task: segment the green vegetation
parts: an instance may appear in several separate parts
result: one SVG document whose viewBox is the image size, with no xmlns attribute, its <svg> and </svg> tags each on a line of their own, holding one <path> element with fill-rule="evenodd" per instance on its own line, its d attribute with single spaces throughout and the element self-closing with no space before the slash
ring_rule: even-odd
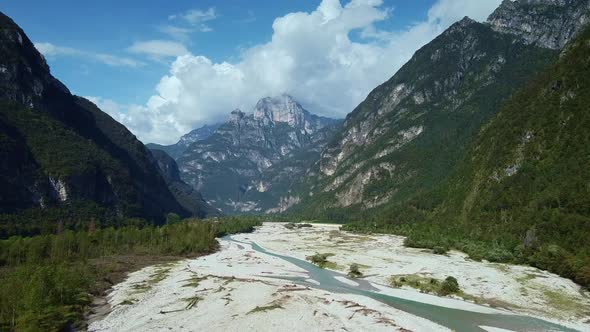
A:
<svg viewBox="0 0 590 332">
<path fill-rule="evenodd" d="M 434 254 L 443 255 L 447 253 L 448 249 L 444 247 L 440 246 L 434 246 L 432 249 Z"/>
<path fill-rule="evenodd" d="M 12 213 L 40 205 L 33 200 L 41 200 L 45 206 L 63 210 L 71 217 L 85 217 L 74 213 L 85 211 L 60 205 L 55 196 L 52 181 L 58 182 L 66 188 L 69 202 L 76 206 L 90 202 L 106 210 L 117 211 L 119 216 L 148 218 L 163 222 L 165 210 L 187 215 L 174 199 L 144 146 L 123 126 L 99 110 L 87 100 L 61 94 L 51 101 L 62 105 L 60 109 L 50 109 L 45 110 L 31 109 L 15 103 L 0 100 L 0 158 L 8 163 L 0 173 L 0 213 Z M 97 214 L 95 218 L 104 217 Z"/>
<path fill-rule="evenodd" d="M 460 290 L 458 282 L 455 277 L 449 276 L 441 283 L 440 290 L 437 292 L 441 295 L 445 295 L 454 294 L 460 292 Z"/>
<path fill-rule="evenodd" d="M 296 223 L 290 222 L 286 224 L 283 226 L 289 229 L 293 229 L 297 228 L 298 229 L 303 228 L 307 228 L 314 227 L 310 224 L 306 223 Z"/>
<path fill-rule="evenodd" d="M 327 268 L 330 262 L 327 259 L 327 258 L 335 255 L 332 253 L 325 253 L 319 254 L 321 253 L 316 253 L 315 255 L 306 257 L 306 259 L 317 265 L 322 268 Z"/>
<path fill-rule="evenodd" d="M 58 234 L 49 234 L 30 237 L 13 236 L 5 240 L 0 240 L 0 330 L 37 331 L 58 331 L 74 325 L 81 328 L 83 315 L 91 301 L 92 295 L 100 293 L 100 282 L 108 277 L 111 263 L 116 261 L 117 257 L 133 255 L 137 258 L 159 256 L 178 257 L 199 255 L 212 252 L 217 249 L 218 244 L 214 237 L 240 232 L 250 232 L 260 222 L 247 218 L 228 218 L 208 221 L 186 220 L 159 227 L 153 226 L 129 226 L 100 228 L 74 231 L 64 230 Z M 164 279 L 170 268 L 165 265 L 159 267 L 146 285 L 138 285 L 138 291 Z"/>
<path fill-rule="evenodd" d="M 342 151 L 347 152 L 332 176 L 305 176 L 305 185 L 294 190 L 303 201 L 289 211 L 300 214 L 302 218 L 317 218 L 342 222 L 370 219 L 378 209 L 367 210 L 367 206 L 387 196 L 390 204 L 400 204 L 413 199 L 436 187 L 451 176 L 461 160 L 470 155 L 468 149 L 484 126 L 497 115 L 505 101 L 518 89 L 524 86 L 540 71 L 551 65 L 557 58 L 558 52 L 516 42 L 512 36 L 495 32 L 486 24 L 472 23 L 465 27 L 453 29 L 441 35 L 419 50 L 392 78 L 375 89 L 347 118 L 344 128 L 339 131 L 325 150 L 335 157 Z M 354 189 L 352 195 L 363 199 L 357 204 L 341 207 L 338 197 L 346 195 L 355 177 L 371 172 L 372 176 L 366 184 Z M 362 128 L 368 128 L 366 144 L 353 144 L 346 136 L 356 137 Z M 419 127 L 424 131 L 410 142 L 405 143 L 402 132 Z M 446 197 L 440 194 L 423 204 L 430 207 Z M 399 144 L 398 149 L 380 157 L 378 153 Z M 323 190 L 335 183 L 338 178 L 342 184 L 333 190 Z M 400 94 L 400 100 L 392 106 L 392 96 Z M 396 168 L 394 172 L 387 171 L 383 164 Z M 414 97 L 425 96 L 423 102 L 417 103 Z M 474 41 L 468 46 L 464 45 L 465 40 Z M 321 175 L 318 166 L 313 171 Z"/>
<path fill-rule="evenodd" d="M 363 274 L 360 270 L 360 266 L 358 264 L 354 263 L 352 264 L 351 264 L 349 269 L 348 276 L 354 278 L 360 278 L 364 275 Z"/>
<path fill-rule="evenodd" d="M 567 277 L 584 286 L 590 287 L 590 170 L 590 113 L 587 108 L 590 103 L 590 29 L 568 46 L 559 60 L 522 90 L 512 96 L 493 120 L 482 130 L 453 175 L 434 189 L 421 194 L 403 204 L 391 205 L 364 221 L 347 224 L 344 229 L 352 231 L 396 233 L 407 236 L 406 246 L 433 248 L 437 246 L 465 251 L 472 259 L 527 264 Z"/>
<path fill-rule="evenodd" d="M 397 288 L 405 286 L 417 289 L 424 293 L 430 293 L 444 296 L 454 294 L 461 294 L 461 291 L 458 282 L 455 277 L 449 276 L 443 282 L 437 279 L 416 274 L 408 275 L 392 276 L 390 279 L 390 285 Z"/>
</svg>

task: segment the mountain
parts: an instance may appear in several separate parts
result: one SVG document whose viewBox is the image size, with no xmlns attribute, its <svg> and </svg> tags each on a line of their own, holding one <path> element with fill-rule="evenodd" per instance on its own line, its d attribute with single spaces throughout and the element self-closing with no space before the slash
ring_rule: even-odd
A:
<svg viewBox="0 0 590 332">
<path fill-rule="evenodd" d="M 378 229 L 396 229 L 409 235 L 409 243 L 418 246 L 445 246 L 464 250 L 472 256 L 490 260 L 530 264 L 565 276 L 586 287 L 590 286 L 590 183 L 590 111 L 590 27 L 562 51 L 558 60 L 511 97 L 501 108 L 500 112 L 481 131 L 452 176 L 438 186 L 399 206 L 391 206 L 374 216 L 371 225 Z M 351 227 L 366 228 L 366 224 Z"/>
<path fill-rule="evenodd" d="M 180 139 L 177 143 L 170 145 L 163 145 L 152 143 L 146 144 L 147 147 L 152 150 L 162 150 L 175 159 L 179 158 L 188 147 L 191 143 L 205 139 L 212 135 L 221 125 L 221 123 L 217 123 L 219 124 L 205 125 L 197 129 L 195 129 L 184 135 Z"/>
<path fill-rule="evenodd" d="M 534 44 L 538 46 L 557 50 L 561 49 L 580 32 L 583 27 L 590 23 L 590 1 L 586 0 L 504 0 L 497 10 L 492 13 L 488 19 L 490 26 L 496 31 L 513 35 L 526 44 Z"/>
<path fill-rule="evenodd" d="M 111 218 L 140 217 L 162 222 L 166 213 L 173 212 L 183 216 L 189 214 L 176 200 L 168 188 L 165 179 L 160 175 L 156 161 L 142 143 L 122 125 L 118 123 L 86 99 L 72 95 L 64 85 L 52 76 L 43 56 L 39 53 L 23 31 L 8 17 L 0 13 L 0 213 L 11 213 L 35 208 L 44 210 L 46 221 L 50 219 L 49 211 L 60 210 L 65 211 L 55 218 L 62 222 L 88 222 L 85 217 L 102 218 L 107 215 Z M 96 209 L 101 211 L 102 217 L 94 214 Z"/>
<path fill-rule="evenodd" d="M 151 152 L 158 164 L 160 171 L 168 186 L 171 192 L 183 208 L 191 213 L 195 217 L 202 218 L 215 216 L 219 216 L 220 212 L 204 200 L 201 194 L 189 185 L 182 181 L 180 177 L 180 173 L 176 161 L 164 151 L 152 149 Z"/>
<path fill-rule="evenodd" d="M 434 188 L 450 176 L 460 161 L 465 158 L 468 148 L 484 125 L 498 113 L 502 104 L 519 88 L 557 59 L 560 46 L 581 30 L 588 19 L 588 0 L 524 0 L 520 1 L 504 1 L 485 24 L 466 18 L 456 23 L 431 42 L 423 47 L 389 80 L 373 90 L 363 102 L 347 117 L 343 126 L 321 155 L 321 159 L 308 171 L 307 184 L 295 195 L 300 202 L 289 211 L 311 217 L 320 215 L 339 220 L 366 216 L 365 211 L 402 203 Z"/>
<path fill-rule="evenodd" d="M 182 179 L 201 192 L 206 199 L 226 213 L 249 212 L 262 212 L 279 206 L 281 199 L 280 195 L 286 192 L 277 176 L 285 180 L 303 172 L 319 154 L 321 148 L 338 125 L 339 121 L 312 114 L 306 110 L 290 96 L 283 95 L 276 97 L 268 97 L 260 100 L 255 107 L 254 114 L 247 114 L 239 110 L 231 112 L 229 121 L 222 125 L 209 137 L 191 144 L 177 161 L 180 169 Z M 292 171 L 279 174 L 281 170 L 276 168 L 281 163 L 297 155 L 299 166 L 292 166 Z M 312 152 L 304 157 L 299 153 Z M 270 174 L 276 174 L 273 178 L 269 179 Z"/>
<path fill-rule="evenodd" d="M 460 169 L 461 177 L 455 177 L 453 182 L 444 184 L 438 191 L 449 196 L 440 205 L 446 212 L 436 214 L 441 218 L 459 223 L 467 223 L 498 236 L 503 236 L 511 249 L 520 246 L 528 233 L 528 247 L 536 247 L 558 259 L 552 262 L 545 261 L 541 255 L 530 260 L 533 264 L 571 278 L 583 285 L 590 286 L 590 186 L 590 110 L 590 29 L 588 29 L 565 50 L 557 63 L 542 74 L 511 99 L 493 121 L 482 131 L 470 153 L 470 157 Z M 478 231 L 476 236 L 486 236 Z"/>
</svg>

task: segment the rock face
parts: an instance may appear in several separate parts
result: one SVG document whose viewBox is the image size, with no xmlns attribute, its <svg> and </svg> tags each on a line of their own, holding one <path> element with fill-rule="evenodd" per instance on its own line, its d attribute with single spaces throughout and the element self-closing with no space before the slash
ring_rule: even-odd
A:
<svg viewBox="0 0 590 332">
<path fill-rule="evenodd" d="M 179 170 L 177 164 L 172 157 L 162 150 L 157 150 L 153 149 L 151 152 L 157 162 L 159 169 L 167 184 L 171 192 L 184 209 L 190 212 L 193 217 L 202 218 L 216 216 L 220 216 L 220 211 L 212 207 L 202 196 L 199 192 L 181 180 Z"/>
<path fill-rule="evenodd" d="M 264 212 L 279 204 L 282 192 L 275 191 L 283 187 L 285 181 L 292 181 L 291 177 L 304 171 L 308 161 L 313 159 L 314 153 L 317 155 L 339 122 L 335 120 L 314 115 L 305 110 L 288 94 L 272 98 L 264 98 L 257 103 L 253 114 L 247 114 L 238 109 L 231 112 L 228 122 L 222 125 L 209 138 L 192 143 L 178 160 L 182 178 L 202 193 L 205 198 L 226 213 L 247 212 Z M 286 166 L 283 162 L 290 160 L 297 155 L 299 159 L 292 161 L 298 165 Z M 284 167 L 291 167 L 291 171 L 284 172 Z"/>
<path fill-rule="evenodd" d="M 488 22 L 495 31 L 514 35 L 526 43 L 557 50 L 563 48 L 565 44 L 578 34 L 590 20 L 590 0 L 504 0 L 498 9 L 489 17 Z"/>
<path fill-rule="evenodd" d="M 308 170 L 305 183 L 294 196 L 301 196 L 300 204 L 293 204 L 289 211 L 302 213 L 311 217 L 322 213 L 335 219 L 350 218 L 351 213 L 390 204 L 400 204 L 438 185 L 453 173 L 458 162 L 466 157 L 466 150 L 483 126 L 498 113 L 503 102 L 517 89 L 523 86 L 537 73 L 557 58 L 561 47 L 579 33 L 588 17 L 588 1 L 559 0 L 506 1 L 491 15 L 488 23 L 478 23 L 466 17 L 452 26 L 420 50 L 389 80 L 372 91 L 365 100 L 348 115 L 342 128 L 322 152 L 319 161 Z M 514 164 L 507 172 L 512 172 L 520 166 Z"/>
<path fill-rule="evenodd" d="M 0 213 L 16 212 L 29 208 L 46 208 L 53 207 L 71 210 L 70 217 L 76 219 L 76 207 L 88 202 L 104 208 L 110 217 L 142 217 L 158 221 L 164 220 L 164 215 L 170 211 L 184 216 L 189 214 L 175 199 L 159 172 L 155 160 L 145 147 L 124 127 L 87 100 L 70 94 L 69 90 L 50 74 L 49 68 L 44 59 L 24 33 L 11 19 L 0 12 Z"/>
<path fill-rule="evenodd" d="M 186 134 L 181 137 L 177 143 L 170 145 L 162 145 L 158 144 L 150 143 L 146 145 L 149 149 L 154 150 L 162 150 L 175 159 L 180 157 L 187 148 L 193 143 L 207 138 L 213 134 L 217 128 L 221 127 L 221 123 L 210 125 L 205 125 L 197 129 L 195 129 Z"/>
</svg>

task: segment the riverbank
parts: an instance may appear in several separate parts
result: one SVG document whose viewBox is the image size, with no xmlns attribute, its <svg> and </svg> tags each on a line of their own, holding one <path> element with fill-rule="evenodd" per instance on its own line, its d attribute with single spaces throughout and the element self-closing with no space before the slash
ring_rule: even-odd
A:
<svg viewBox="0 0 590 332">
<path fill-rule="evenodd" d="M 444 327 L 365 296 L 335 293 L 313 288 L 314 281 L 309 280 L 311 287 L 299 285 L 280 278 L 303 278 L 308 276 L 306 271 L 281 259 L 255 251 L 249 245 L 220 240 L 221 250 L 217 253 L 193 260 L 185 260 L 169 266 L 152 266 L 131 274 L 127 280 L 115 286 L 107 298 L 113 310 L 106 318 L 90 325 L 90 331 L 128 331 L 135 330 L 152 331 L 165 329 L 194 331 L 203 329 L 236 331 L 250 330 L 265 331 L 287 329 L 294 330 L 381 330 L 448 331 Z M 402 238 L 388 235 L 357 235 L 338 231 L 338 225 L 313 225 L 313 227 L 289 230 L 281 224 L 266 223 L 254 233 L 234 235 L 234 239 L 245 242 L 252 241 L 271 251 L 303 259 L 317 252 L 335 254 L 329 258 L 333 269 L 346 273 L 350 264 L 359 263 L 366 280 L 371 281 L 382 293 L 436 305 L 478 312 L 507 312 L 506 307 L 512 312 L 538 316 L 563 323 L 579 330 L 590 330 L 590 326 L 577 313 L 588 305 L 588 299 L 570 281 L 527 267 L 499 266 L 492 264 L 469 261 L 463 254 L 452 252 L 447 256 L 435 255 L 428 251 L 402 247 Z M 394 289 L 387 287 L 391 276 L 420 274 L 441 278 L 451 275 L 457 278 L 464 292 L 488 305 L 480 306 L 458 299 L 428 295 L 410 288 Z M 560 306 L 550 308 L 551 292 L 559 291 L 567 301 Z M 523 297 L 528 298 L 532 305 L 522 308 Z M 567 310 L 573 302 L 577 307 Z M 527 291 L 529 295 L 525 296 L 520 291 Z M 513 291 L 518 286 L 519 294 Z M 548 311 L 557 313 L 549 316 Z"/>
<path fill-rule="evenodd" d="M 362 330 L 368 327 L 375 331 L 408 330 L 449 331 L 449 330 L 423 319 L 395 309 L 382 303 L 359 295 L 337 294 L 298 285 L 276 277 L 306 277 L 305 271 L 280 259 L 256 252 L 248 246 L 221 240 L 221 251 L 195 260 L 185 260 L 170 266 L 152 266 L 130 274 L 126 281 L 115 286 L 108 297 L 113 311 L 103 320 L 90 324 L 90 331 L 154 331 L 166 329 L 192 331 L 208 330 L 213 331 L 252 331 L 305 330 L 312 331 L 333 329 Z M 152 282 L 161 278 L 159 282 Z"/>
<path fill-rule="evenodd" d="M 417 276 L 442 280 L 449 276 L 455 277 L 468 300 L 492 307 L 508 309 L 513 312 L 538 316 L 554 320 L 567 321 L 577 324 L 590 324 L 590 295 L 572 281 L 534 267 L 473 261 L 463 253 L 454 250 L 442 255 L 435 255 L 432 250 L 403 247 L 404 238 L 400 236 L 372 234 L 357 234 L 339 231 L 339 225 L 327 224 L 314 224 L 312 229 L 285 230 L 281 224 L 267 224 L 256 232 L 256 242 L 265 248 L 303 259 L 316 253 L 328 253 L 333 254 L 329 259 L 334 269 L 346 273 L 353 262 L 359 264 L 366 280 L 389 287 L 392 276 Z M 416 291 L 410 287 L 402 287 L 410 291 Z"/>
</svg>

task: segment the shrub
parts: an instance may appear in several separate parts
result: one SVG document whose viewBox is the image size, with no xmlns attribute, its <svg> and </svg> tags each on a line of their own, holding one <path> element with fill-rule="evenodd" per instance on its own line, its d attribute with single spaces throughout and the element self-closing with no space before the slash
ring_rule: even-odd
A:
<svg viewBox="0 0 590 332">
<path fill-rule="evenodd" d="M 446 295 L 458 293 L 460 289 L 457 279 L 451 276 L 448 276 L 441 284 L 441 286 L 439 291 L 439 295 Z"/>
<path fill-rule="evenodd" d="M 503 263 L 510 262 L 514 260 L 514 258 L 513 254 L 509 251 L 505 249 L 499 248 L 494 248 L 492 249 L 486 253 L 484 258 L 491 262 L 496 262 Z"/>
<path fill-rule="evenodd" d="M 350 265 L 350 267 L 348 275 L 349 276 L 353 278 L 359 278 L 363 276 L 362 272 L 360 272 L 359 265 L 355 263 L 354 263 Z"/>
<path fill-rule="evenodd" d="M 440 246 L 434 246 L 433 248 L 433 252 L 434 254 L 443 255 L 447 253 L 448 249 L 444 247 Z"/>
<path fill-rule="evenodd" d="M 314 254 L 316 255 L 306 257 L 306 259 L 310 261 L 314 264 L 318 265 L 318 266 L 323 268 L 328 262 L 327 258 L 331 256 L 333 256 L 333 254 L 329 253 L 324 253 L 322 254 L 318 253 Z"/>
</svg>

